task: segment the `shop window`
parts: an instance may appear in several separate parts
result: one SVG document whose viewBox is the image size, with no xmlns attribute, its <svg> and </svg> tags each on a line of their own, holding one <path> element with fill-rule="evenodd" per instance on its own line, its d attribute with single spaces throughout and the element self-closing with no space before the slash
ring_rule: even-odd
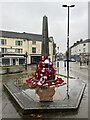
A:
<svg viewBox="0 0 90 120">
<path fill-rule="evenodd" d="M 22 46 L 23 42 L 21 41 L 17 41 L 19 40 L 15 41 L 15 45 L 20 46 Z"/>
<path fill-rule="evenodd" d="M 6 39 L 0 39 L 0 45 L 6 45 L 7 42 Z"/>
<path fill-rule="evenodd" d="M 10 59 L 8 58 L 2 58 L 2 65 L 10 65 Z"/>
<path fill-rule="evenodd" d="M 36 47 L 32 47 L 32 53 L 36 53 Z"/>
<path fill-rule="evenodd" d="M 19 65 L 24 65 L 25 63 L 25 59 L 23 58 L 19 58 Z"/>
</svg>

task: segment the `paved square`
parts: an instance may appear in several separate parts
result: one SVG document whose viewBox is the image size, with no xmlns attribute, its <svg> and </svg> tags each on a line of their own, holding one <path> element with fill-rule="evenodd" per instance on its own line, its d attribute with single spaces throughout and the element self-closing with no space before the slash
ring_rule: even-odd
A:
<svg viewBox="0 0 90 120">
<path fill-rule="evenodd" d="M 74 110 L 78 109 L 83 93 L 85 88 L 86 84 L 80 80 L 75 79 L 71 79 L 73 80 L 70 80 L 70 84 L 69 95 L 70 95 L 69 99 L 67 98 L 66 91 L 66 85 L 58 87 L 55 88 L 56 92 L 53 98 L 53 102 L 39 102 L 39 99 L 37 95 L 36 94 L 34 89 L 24 89 L 26 90 L 18 89 L 14 84 L 14 80 L 13 82 L 11 81 L 5 84 L 4 85 L 5 90 L 8 92 L 12 99 L 12 102 L 15 102 L 18 106 L 19 109 L 22 114 L 31 113 L 35 113 L 33 112 L 39 113 L 44 112 L 48 112 L 60 110 Z"/>
</svg>

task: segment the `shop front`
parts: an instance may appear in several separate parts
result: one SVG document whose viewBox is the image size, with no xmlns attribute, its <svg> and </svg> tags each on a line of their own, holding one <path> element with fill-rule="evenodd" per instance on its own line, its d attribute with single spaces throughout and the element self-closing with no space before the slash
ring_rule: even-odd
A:
<svg viewBox="0 0 90 120">
<path fill-rule="evenodd" d="M 11 55 L 4 55 L 6 54 L 2 55 L 2 57 L 0 57 L 0 62 L 1 60 L 0 65 L 1 66 L 8 66 L 21 65 L 25 65 L 25 59 L 26 59 L 24 55 L 13 55 L 9 54 Z"/>
</svg>

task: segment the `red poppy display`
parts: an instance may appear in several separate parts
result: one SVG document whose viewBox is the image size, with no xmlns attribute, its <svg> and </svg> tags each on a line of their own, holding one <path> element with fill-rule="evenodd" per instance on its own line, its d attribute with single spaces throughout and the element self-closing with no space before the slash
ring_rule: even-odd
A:
<svg viewBox="0 0 90 120">
<path fill-rule="evenodd" d="M 56 76 L 56 71 L 54 67 L 53 66 L 52 62 L 51 62 L 49 57 L 47 56 L 41 56 L 40 59 L 40 61 L 37 69 L 36 70 L 35 74 L 32 78 L 28 78 L 26 81 L 29 85 L 30 88 L 36 88 L 38 86 L 42 88 L 45 88 L 57 85 L 64 83 L 64 80 L 61 80 L 63 79 Z"/>
</svg>

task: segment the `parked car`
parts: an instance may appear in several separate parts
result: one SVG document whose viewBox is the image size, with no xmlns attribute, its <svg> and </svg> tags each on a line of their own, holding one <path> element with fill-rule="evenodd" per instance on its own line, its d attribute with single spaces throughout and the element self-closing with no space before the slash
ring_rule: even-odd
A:
<svg viewBox="0 0 90 120">
<path fill-rule="evenodd" d="M 76 61 L 73 57 L 72 59 L 71 57 L 70 62 L 76 62 Z"/>
</svg>

